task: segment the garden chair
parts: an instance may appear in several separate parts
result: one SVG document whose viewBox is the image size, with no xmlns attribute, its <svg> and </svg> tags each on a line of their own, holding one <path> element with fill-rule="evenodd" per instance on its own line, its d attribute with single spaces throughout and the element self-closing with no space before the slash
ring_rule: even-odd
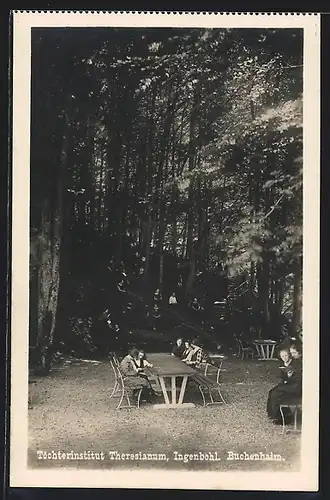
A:
<svg viewBox="0 0 330 500">
<path fill-rule="evenodd" d="M 222 369 L 223 361 L 221 360 L 220 364 L 216 364 L 212 362 L 208 361 L 205 362 L 204 375 L 206 377 L 208 376 L 208 372 L 211 372 L 213 367 L 213 369 L 216 369 L 216 379 L 217 383 L 220 383 L 220 377 Z"/>
<path fill-rule="evenodd" d="M 282 432 L 283 434 L 287 432 L 301 432 L 297 425 L 297 421 L 298 413 L 302 414 L 302 403 L 301 399 L 296 399 L 298 400 L 293 400 L 289 403 L 281 404 L 280 407 L 280 412 L 282 420 Z M 291 429 L 286 429 L 286 427 L 284 409 L 289 410 L 293 416 L 293 428 Z"/>
<path fill-rule="evenodd" d="M 110 356 L 112 360 L 115 364 L 115 365 L 119 367 L 120 366 L 120 362 L 118 357 L 116 353 L 111 351 Z"/>
<path fill-rule="evenodd" d="M 111 395 L 111 397 L 119 396 L 119 401 L 116 410 L 126 408 L 140 408 L 140 402 L 143 386 L 138 386 L 131 384 L 129 378 L 125 378 L 122 373 L 119 366 L 118 367 L 114 361 L 110 360 L 110 363 L 115 373 L 115 385 Z M 133 391 L 137 391 L 137 401 L 136 405 L 132 403 L 133 395 Z M 122 404 L 125 400 L 127 404 Z"/>
<path fill-rule="evenodd" d="M 255 352 L 253 348 L 251 346 L 244 344 L 240 338 L 236 337 L 236 340 L 238 344 L 238 357 L 243 360 L 245 357 L 249 357 L 250 356 L 253 360 L 255 353 Z"/>
<path fill-rule="evenodd" d="M 115 380 L 113 389 L 110 395 L 110 399 L 116 395 L 120 392 L 120 379 L 118 374 L 119 366 L 120 365 L 117 365 L 113 357 L 111 357 L 109 361 L 114 374 Z"/>
</svg>

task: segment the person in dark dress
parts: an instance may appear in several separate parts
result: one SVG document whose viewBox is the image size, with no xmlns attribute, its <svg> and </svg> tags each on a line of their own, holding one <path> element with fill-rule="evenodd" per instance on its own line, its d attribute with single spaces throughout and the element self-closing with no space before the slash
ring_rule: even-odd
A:
<svg viewBox="0 0 330 500">
<path fill-rule="evenodd" d="M 155 304 L 153 310 L 151 314 L 151 326 L 153 330 L 157 330 L 159 328 L 160 324 L 161 314 L 160 316 L 159 308 L 157 304 Z"/>
<path fill-rule="evenodd" d="M 185 348 L 182 338 L 178 338 L 175 345 L 174 346 L 171 354 L 176 357 L 181 358 L 184 352 Z"/>
<path fill-rule="evenodd" d="M 154 305 L 159 305 L 159 304 L 161 300 L 161 294 L 159 289 L 156 289 L 155 294 L 154 292 L 153 302 L 154 300 Z"/>
<path fill-rule="evenodd" d="M 302 390 L 302 368 L 301 357 L 299 353 L 296 358 L 292 357 L 289 349 L 285 348 L 280 351 L 279 355 L 283 362 L 283 366 L 280 367 L 281 373 L 281 382 L 278 384 L 269 391 L 267 405 L 267 415 L 275 424 L 279 424 L 283 421 L 281 420 L 280 407 L 281 404 L 290 404 L 293 400 L 301 398 Z M 288 424 L 290 419 L 289 413 L 285 418 Z"/>
</svg>

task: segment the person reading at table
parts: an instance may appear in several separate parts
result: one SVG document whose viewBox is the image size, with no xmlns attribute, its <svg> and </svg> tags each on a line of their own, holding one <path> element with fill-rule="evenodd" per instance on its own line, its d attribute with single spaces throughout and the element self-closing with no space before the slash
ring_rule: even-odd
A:
<svg viewBox="0 0 330 500">
<path fill-rule="evenodd" d="M 283 364 L 280 368 L 281 371 L 280 382 L 269 391 L 267 403 L 267 414 L 274 424 L 282 424 L 280 409 L 281 404 L 290 404 L 294 399 L 301 398 L 302 390 L 302 375 L 300 358 L 293 359 L 288 348 L 280 349 L 279 356 L 283 363 Z M 291 419 L 291 414 L 284 415 L 286 423 L 289 423 Z"/>
<path fill-rule="evenodd" d="M 185 346 L 182 338 L 178 338 L 176 341 L 176 343 L 173 348 L 171 354 L 176 357 L 181 358 L 185 350 Z"/>
<path fill-rule="evenodd" d="M 302 393 L 302 360 L 301 345 L 297 342 L 291 344 L 289 348 L 290 354 L 292 358 L 292 362 L 291 365 L 293 369 L 293 372 L 290 377 L 290 387 L 296 387 L 297 394 L 298 393 L 300 397 Z"/>
</svg>

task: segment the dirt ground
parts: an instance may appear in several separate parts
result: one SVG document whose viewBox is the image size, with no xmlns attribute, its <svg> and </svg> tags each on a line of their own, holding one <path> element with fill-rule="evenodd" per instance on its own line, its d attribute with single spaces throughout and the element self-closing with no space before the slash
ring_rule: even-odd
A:
<svg viewBox="0 0 330 500">
<path fill-rule="evenodd" d="M 276 383 L 277 362 L 242 361 L 234 359 L 224 362 L 222 380 L 223 392 L 229 404 L 205 408 L 200 406 L 194 408 L 157 410 L 146 404 L 139 409 L 122 410 L 116 411 L 117 400 L 108 398 L 115 381 L 109 363 L 86 360 L 63 360 L 62 365 L 56 368 L 50 376 L 38 380 L 34 387 L 35 392 L 33 408 L 29 410 L 29 439 L 28 466 L 35 468 L 64 467 L 104 469 L 119 467 L 134 469 L 148 467 L 167 469 L 206 470 L 286 470 L 295 471 L 299 469 L 300 434 L 282 434 L 282 429 L 268 421 L 266 413 L 266 402 L 269 389 Z M 86 452 L 103 453 L 104 460 L 43 459 L 40 452 L 51 452 L 80 453 Z M 229 452 L 253 454 L 260 453 L 281 455 L 280 460 L 228 460 Z M 140 458 L 111 460 L 109 455 L 110 451 L 127 454 L 166 454 L 166 460 L 144 460 Z M 181 454 L 206 454 L 210 452 L 222 460 L 174 460 Z"/>
</svg>

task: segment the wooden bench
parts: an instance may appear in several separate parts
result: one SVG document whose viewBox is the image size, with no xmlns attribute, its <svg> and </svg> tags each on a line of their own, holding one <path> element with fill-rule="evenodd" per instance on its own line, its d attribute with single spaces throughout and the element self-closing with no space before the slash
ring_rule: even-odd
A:
<svg viewBox="0 0 330 500">
<path fill-rule="evenodd" d="M 301 399 L 295 399 L 297 400 L 293 400 L 290 402 L 281 404 L 280 407 L 280 412 L 282 420 L 282 433 L 290 432 L 301 432 L 301 429 L 298 429 L 297 425 L 297 421 L 298 413 L 302 414 L 302 403 Z M 293 428 L 291 429 L 287 429 L 286 427 L 285 416 L 283 409 L 284 411 L 285 409 L 289 410 L 293 416 Z"/>
</svg>

